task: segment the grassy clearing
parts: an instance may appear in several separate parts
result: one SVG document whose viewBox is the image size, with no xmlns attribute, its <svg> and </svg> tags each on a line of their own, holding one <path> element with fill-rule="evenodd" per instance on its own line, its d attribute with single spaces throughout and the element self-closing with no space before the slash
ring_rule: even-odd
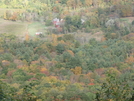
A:
<svg viewBox="0 0 134 101">
<path fill-rule="evenodd" d="M 0 9 L 0 17 L 2 17 L 3 16 L 5 11 L 7 10 L 4 9 Z"/>
<path fill-rule="evenodd" d="M 25 28 L 26 30 L 27 23 L 17 22 L 10 21 L 6 20 L 0 19 L 0 24 L 1 22 L 0 27 L 0 33 L 5 33 L 17 35 L 23 35 L 25 32 Z"/>
<path fill-rule="evenodd" d="M 122 22 L 125 22 L 132 23 L 132 22 L 134 19 L 134 17 L 126 17 L 124 18 L 120 18 L 121 23 Z"/>
<path fill-rule="evenodd" d="M 46 28 L 45 24 L 43 24 L 39 22 L 32 22 L 32 23 L 28 25 L 28 29 L 30 37 L 31 36 L 35 36 L 35 33 L 38 32 L 42 32 L 44 35 L 46 32 Z"/>
<path fill-rule="evenodd" d="M 25 10 L 19 9 L 14 9 L 0 8 L 0 19 L 1 17 L 0 22 L 0 33 L 4 33 L 18 35 L 16 36 L 20 35 L 24 35 L 24 34 L 26 30 L 25 30 L 27 26 L 27 23 L 21 22 L 16 22 L 5 20 L 3 20 L 4 13 L 8 10 L 18 12 L 22 12 Z"/>
<path fill-rule="evenodd" d="M 120 21 L 124 22 L 122 21 L 128 21 L 130 19 L 126 18 L 120 18 Z"/>
<path fill-rule="evenodd" d="M 0 33 L 14 34 L 15 35 L 20 36 L 18 35 L 23 36 L 27 33 L 28 30 L 30 36 L 35 36 L 35 33 L 38 32 L 43 32 L 43 34 L 44 34 L 46 30 L 45 26 L 46 25 L 39 22 L 34 22 L 30 23 L 26 22 L 19 22 L 11 21 L 0 19 L 0 24 L 1 22 L 0 27 Z"/>
<path fill-rule="evenodd" d="M 0 8 L 0 18 L 1 16 L 0 23 L 0 33 L 5 33 L 19 35 L 25 35 L 25 32 L 26 34 L 28 30 L 30 36 L 35 36 L 35 33 L 38 32 L 43 32 L 44 35 L 46 29 L 45 28 L 45 24 L 43 24 L 39 22 L 34 22 L 30 23 L 26 22 L 16 22 L 5 20 L 2 19 L 2 18 L 4 14 L 5 11 L 6 13 L 6 10 L 17 11 L 15 12 L 20 11 L 25 11 L 21 9 L 12 9 Z"/>
</svg>

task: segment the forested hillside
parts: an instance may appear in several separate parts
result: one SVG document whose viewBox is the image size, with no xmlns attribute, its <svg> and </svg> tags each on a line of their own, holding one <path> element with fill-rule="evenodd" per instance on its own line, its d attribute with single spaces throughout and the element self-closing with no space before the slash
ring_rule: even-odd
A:
<svg viewBox="0 0 134 101">
<path fill-rule="evenodd" d="M 134 101 L 134 0 L 0 0 L 0 21 L 2 22 L 0 32 L 0 101 Z"/>
</svg>

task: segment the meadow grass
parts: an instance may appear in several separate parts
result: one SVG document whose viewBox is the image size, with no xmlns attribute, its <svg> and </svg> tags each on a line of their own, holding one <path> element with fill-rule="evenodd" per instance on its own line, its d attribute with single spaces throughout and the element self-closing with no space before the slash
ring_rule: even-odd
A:
<svg viewBox="0 0 134 101">
<path fill-rule="evenodd" d="M 43 24 L 39 22 L 32 22 L 32 23 L 28 25 L 28 27 L 29 35 L 34 36 L 35 36 L 35 33 L 38 32 L 42 32 L 44 35 L 46 32 L 46 28 L 45 24 Z"/>
<path fill-rule="evenodd" d="M 4 33 L 18 35 L 16 36 L 21 35 L 25 35 L 27 32 L 28 30 L 28 34 L 31 36 L 35 36 L 35 33 L 38 32 L 42 32 L 44 34 L 46 30 L 45 24 L 43 24 L 39 22 L 34 22 L 30 23 L 26 22 L 19 22 L 6 20 L 0 19 L 0 33 Z"/>
</svg>

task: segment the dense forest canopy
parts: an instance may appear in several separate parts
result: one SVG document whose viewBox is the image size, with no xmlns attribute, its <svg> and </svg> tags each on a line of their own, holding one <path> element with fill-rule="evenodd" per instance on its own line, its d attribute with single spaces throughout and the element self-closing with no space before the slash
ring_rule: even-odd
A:
<svg viewBox="0 0 134 101">
<path fill-rule="evenodd" d="M 134 101 L 134 0 L 0 0 L 0 21 L 3 21 L 0 30 L 0 101 Z M 21 23 L 21 26 L 25 25 L 23 29 L 23 32 L 17 28 L 21 27 L 16 25 Z M 13 29 L 18 30 L 17 34 L 11 33 Z M 11 23 L 10 28 L 8 28 Z"/>
</svg>

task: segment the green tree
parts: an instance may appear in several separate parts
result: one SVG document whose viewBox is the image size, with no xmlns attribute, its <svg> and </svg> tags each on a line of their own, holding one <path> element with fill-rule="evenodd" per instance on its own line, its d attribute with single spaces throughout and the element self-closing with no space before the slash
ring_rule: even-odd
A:
<svg viewBox="0 0 134 101">
<path fill-rule="evenodd" d="M 12 75 L 14 80 L 18 81 L 23 82 L 31 78 L 31 76 L 29 76 L 21 69 L 16 70 L 14 73 L 13 71 L 13 75 Z"/>
<path fill-rule="evenodd" d="M 56 46 L 56 50 L 58 54 L 62 54 L 65 50 L 65 45 L 63 44 L 59 44 Z"/>
<path fill-rule="evenodd" d="M 72 56 L 66 64 L 66 67 L 69 68 L 76 68 L 74 67 L 80 66 L 81 68 L 81 61 L 79 57 L 77 56 L 73 57 Z"/>
<path fill-rule="evenodd" d="M 133 93 L 132 89 L 129 84 L 129 80 L 130 80 L 132 79 L 128 77 L 130 76 L 127 76 L 121 79 L 122 75 L 120 75 L 113 70 L 108 70 L 106 73 L 107 76 L 106 81 L 106 82 L 102 84 L 101 89 L 100 88 L 96 94 L 96 100 L 99 101 L 110 101 L 108 100 L 116 101 L 120 101 L 118 100 L 123 101 L 132 101 L 130 100 L 131 98 Z"/>
<path fill-rule="evenodd" d="M 69 41 L 73 42 L 75 40 L 74 35 L 70 34 L 65 34 L 63 37 L 64 42 L 65 41 Z"/>
<path fill-rule="evenodd" d="M 11 87 L 7 84 L 1 81 L 0 82 L 0 101 L 15 101 L 14 97 L 16 90 L 16 89 Z"/>
<path fill-rule="evenodd" d="M 68 52 L 64 52 L 63 55 L 63 62 L 68 62 L 71 57 L 72 57 Z"/>
</svg>

